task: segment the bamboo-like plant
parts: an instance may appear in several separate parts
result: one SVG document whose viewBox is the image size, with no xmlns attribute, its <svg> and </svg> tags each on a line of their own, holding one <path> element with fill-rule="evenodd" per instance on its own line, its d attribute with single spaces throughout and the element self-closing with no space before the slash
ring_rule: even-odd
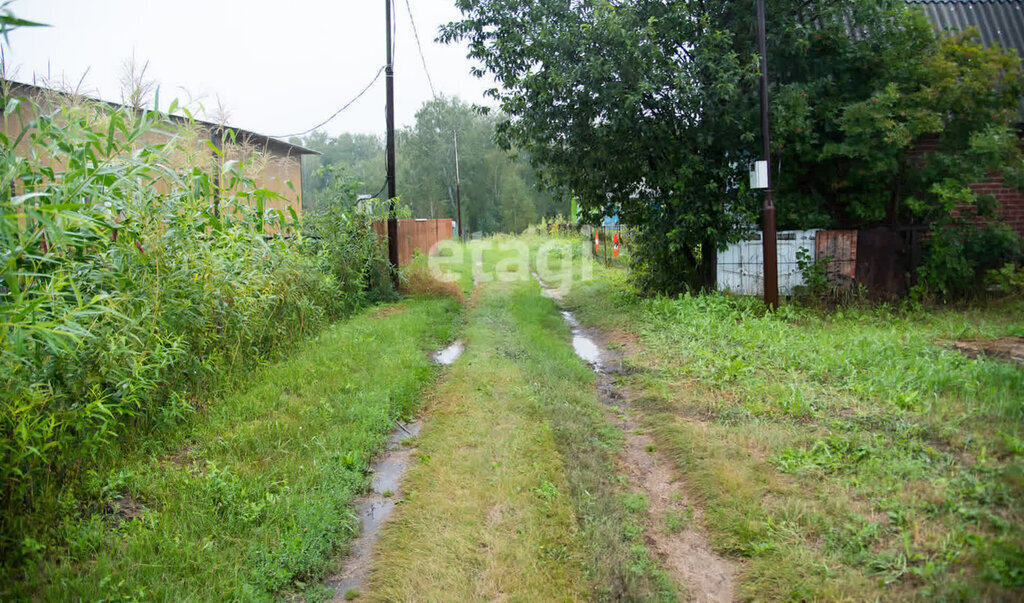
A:
<svg viewBox="0 0 1024 603">
<path fill-rule="evenodd" d="M 250 149 L 247 162 L 225 160 L 199 133 L 203 129 L 173 102 L 166 112 L 54 99 L 40 102 L 19 98 L 7 91 L 0 102 L 8 135 L 0 134 L 0 489 L 0 557 L 15 564 L 29 537 L 36 543 L 42 536 L 33 516 L 92 465 L 148 433 L 186 418 L 227 371 L 252 364 L 364 302 L 371 284 L 388 284 L 386 262 L 367 215 L 341 212 L 317 216 L 314 229 L 331 237 L 312 245 L 304 239 L 295 213 L 267 208 L 281 196 L 255 185 L 253 167 L 266 161 Z M 184 120 L 169 117 L 176 111 L 186 114 Z"/>
</svg>

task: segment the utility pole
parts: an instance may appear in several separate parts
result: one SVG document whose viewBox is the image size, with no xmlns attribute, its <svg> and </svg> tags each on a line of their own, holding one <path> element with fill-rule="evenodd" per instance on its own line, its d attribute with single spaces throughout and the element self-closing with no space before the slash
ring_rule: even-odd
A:
<svg viewBox="0 0 1024 603">
<path fill-rule="evenodd" d="M 763 251 L 764 297 L 766 305 L 772 310 L 777 309 L 779 304 L 778 287 L 776 213 L 771 185 L 771 167 L 769 112 L 769 83 L 767 66 L 765 0 L 756 0 L 757 10 L 758 43 L 760 58 L 760 68 L 761 72 L 760 85 L 763 158 L 767 165 L 767 187 L 764 193 L 762 213 L 763 217 Z"/>
<path fill-rule="evenodd" d="M 394 277 L 397 286 L 399 257 L 398 248 L 398 224 L 395 199 L 397 195 L 396 188 L 394 92 L 394 76 L 392 42 L 391 7 L 392 0 L 385 0 L 386 16 L 386 66 L 385 70 L 386 78 L 386 171 L 389 211 L 387 224 L 388 238 L 388 249 L 389 259 L 395 270 Z"/>
<path fill-rule="evenodd" d="M 460 178 L 458 152 L 457 132 L 453 130 L 454 145 L 455 163 L 456 185 L 457 215 L 459 241 L 463 243 L 463 226 L 461 208 Z"/>
</svg>

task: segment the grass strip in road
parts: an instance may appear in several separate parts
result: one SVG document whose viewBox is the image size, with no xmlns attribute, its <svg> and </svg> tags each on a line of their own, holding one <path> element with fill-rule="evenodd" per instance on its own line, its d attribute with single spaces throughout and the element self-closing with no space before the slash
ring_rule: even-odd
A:
<svg viewBox="0 0 1024 603">
<path fill-rule="evenodd" d="M 323 574 L 333 554 L 348 541 L 359 526 L 349 504 L 366 486 L 369 461 L 382 448 L 397 419 L 416 413 L 422 390 L 437 372 L 426 354 L 453 338 L 459 326 L 462 308 L 452 299 L 410 299 L 389 308 L 372 308 L 321 333 L 288 359 L 257 372 L 243 390 L 209 404 L 205 415 L 198 417 L 178 452 L 128 458 L 116 471 L 92 474 L 79 500 L 66 500 L 66 549 L 48 552 L 7 598 L 37 597 L 45 599 L 268 600 L 283 592 L 300 590 Z"/>
<path fill-rule="evenodd" d="M 632 407 L 641 411 L 661 450 L 669 454 L 705 505 L 705 522 L 718 552 L 747 560 L 739 580 L 739 597 L 772 600 L 972 599 L 1009 600 L 1022 598 L 1024 583 L 1024 372 L 1010 363 L 968 359 L 947 346 L 953 339 L 1004 336 L 1018 327 L 1024 306 L 1019 300 L 974 309 L 848 308 L 830 312 L 789 305 L 767 315 L 760 300 L 719 295 L 641 300 L 626 286 L 624 271 L 596 268 L 594 282 L 576 285 L 568 299 L 583 322 L 634 337 L 623 337 L 634 369 L 629 385 L 639 394 Z"/>
<path fill-rule="evenodd" d="M 630 504 L 613 463 L 622 435 L 604 421 L 599 409 L 591 371 L 572 352 L 566 327 L 551 300 L 541 297 L 536 283 L 526 282 L 487 284 L 470 311 L 466 328 L 466 354 L 454 365 L 447 380 L 432 395 L 428 420 L 415 445 L 419 462 L 410 469 L 402 488 L 408 495 L 384 529 L 365 597 L 372 600 L 511 600 L 648 599 L 675 600 L 675 587 L 650 559 L 642 540 L 643 509 Z"/>
</svg>

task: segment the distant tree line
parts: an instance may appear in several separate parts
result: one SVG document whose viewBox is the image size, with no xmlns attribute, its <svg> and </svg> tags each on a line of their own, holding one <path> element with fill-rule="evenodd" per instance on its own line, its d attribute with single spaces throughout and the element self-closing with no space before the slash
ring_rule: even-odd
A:
<svg viewBox="0 0 1024 603">
<path fill-rule="evenodd" d="M 538 176 L 525 152 L 500 147 L 495 140 L 496 125 L 506 120 L 504 116 L 482 111 L 456 98 L 441 97 L 425 103 L 416 114 L 415 124 L 398 131 L 396 141 L 397 185 L 402 204 L 410 209 L 414 218 L 456 218 L 456 188 L 454 134 L 458 135 L 460 175 L 464 229 L 468 232 L 521 232 L 541 218 L 568 214 L 569 196 L 541 189 L 538 184 Z M 358 195 L 383 196 L 385 179 L 385 144 L 383 138 L 375 135 L 346 133 L 333 137 L 318 131 L 305 137 L 291 139 L 296 143 L 320 152 L 320 156 L 306 158 L 303 167 L 303 204 L 306 211 L 314 210 L 350 186 L 353 179 Z"/>
</svg>

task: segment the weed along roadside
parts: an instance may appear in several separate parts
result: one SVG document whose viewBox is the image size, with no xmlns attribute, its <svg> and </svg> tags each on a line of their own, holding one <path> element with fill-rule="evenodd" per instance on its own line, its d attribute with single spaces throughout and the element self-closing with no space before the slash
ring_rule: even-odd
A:
<svg viewBox="0 0 1024 603">
<path fill-rule="evenodd" d="M 7 595 L 13 598 L 63 599 L 70 593 L 83 599 L 135 598 L 173 600 L 183 595 L 196 600 L 264 600 L 296 593 L 317 599 L 322 589 L 318 584 L 336 553 L 358 533 L 360 519 L 353 511 L 353 502 L 372 482 L 368 470 L 377 453 L 386 449 L 397 420 L 406 423 L 419 412 L 421 393 L 438 371 L 428 354 L 453 340 L 460 324 L 461 306 L 452 298 L 412 298 L 383 310 L 373 307 L 324 331 L 287 360 L 258 371 L 243 390 L 211 403 L 206 416 L 182 437 L 176 451 L 141 453 L 128 458 L 109 473 L 93 475 L 87 487 L 96 507 L 70 512 L 63 523 L 68 546 L 47 552 L 51 555 Z"/>
<path fill-rule="evenodd" d="M 649 446 L 667 459 L 678 490 L 670 495 L 663 530 L 681 532 L 689 525 L 702 523 L 712 554 L 734 566 L 733 595 L 741 599 L 780 600 L 1019 599 L 1024 588 L 1024 447 L 1021 442 L 1024 405 L 1024 371 L 999 357 L 971 359 L 948 345 L 953 340 L 995 340 L 1017 330 L 1023 307 L 1018 299 L 980 309 L 846 308 L 829 312 L 785 304 L 776 314 L 766 314 L 759 300 L 717 295 L 640 299 L 629 290 L 624 270 L 597 268 L 593 281 L 578 283 L 563 298 L 585 328 L 600 328 L 622 351 L 627 400 L 616 404 L 616 425 L 650 436 Z M 631 466 L 643 474 L 643 454 Z M 665 549 L 656 542 L 651 551 L 664 555 Z M 690 550 L 691 565 L 700 553 Z"/>
</svg>

